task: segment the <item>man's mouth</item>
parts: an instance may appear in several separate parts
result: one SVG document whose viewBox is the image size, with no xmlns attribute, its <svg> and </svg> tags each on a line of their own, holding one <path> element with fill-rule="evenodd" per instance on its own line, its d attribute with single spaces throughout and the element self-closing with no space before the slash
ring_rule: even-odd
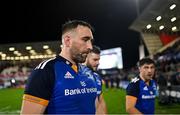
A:
<svg viewBox="0 0 180 115">
<path fill-rule="evenodd" d="M 151 77 L 153 75 L 151 74 L 146 75 Z"/>
</svg>

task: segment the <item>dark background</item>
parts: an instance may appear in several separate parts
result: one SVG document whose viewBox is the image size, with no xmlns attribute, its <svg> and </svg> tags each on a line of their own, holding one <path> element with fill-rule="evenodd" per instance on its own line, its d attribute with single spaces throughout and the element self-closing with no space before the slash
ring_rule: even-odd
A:
<svg viewBox="0 0 180 115">
<path fill-rule="evenodd" d="M 122 51 L 124 67 L 129 68 L 134 65 L 135 65 L 139 58 L 138 46 L 140 45 L 139 38 L 139 33 L 129 29 L 129 27 L 137 17 L 137 13 L 136 0 L 42 0 L 25 0 L 23 1 L 19 0 L 14 1 L 4 1 L 0 3 L 1 21 L 0 44 L 10 43 L 31 42 L 44 41 L 59 40 L 57 37 L 63 23 L 68 20 L 76 19 L 80 19 L 89 22 L 95 29 L 94 37 L 95 39 L 95 44 L 101 47 L 102 50 L 110 48 L 121 47 Z M 138 0 L 140 13 L 146 7 L 151 0 Z"/>
</svg>

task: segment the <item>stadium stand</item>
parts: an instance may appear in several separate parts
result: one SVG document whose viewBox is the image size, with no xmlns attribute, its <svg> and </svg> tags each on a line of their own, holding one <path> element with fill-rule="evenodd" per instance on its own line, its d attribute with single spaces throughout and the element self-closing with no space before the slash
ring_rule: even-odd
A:
<svg viewBox="0 0 180 115">
<path fill-rule="evenodd" d="M 141 34 L 144 44 L 147 48 L 148 49 L 149 55 L 153 55 L 157 53 L 158 50 L 167 44 L 176 39 L 180 36 L 180 19 L 179 15 L 180 7 L 180 1 L 178 0 L 152 0 L 151 2 L 142 12 L 132 24 L 129 28 L 133 30 L 137 31 Z"/>
<path fill-rule="evenodd" d="M 59 53 L 60 49 L 59 50 L 60 46 L 59 41 L 48 41 L 44 42 L 38 42 L 26 43 L 22 43 L 4 44 L 0 45 L 0 88 L 15 87 L 24 87 L 24 85 L 26 81 L 28 76 L 33 68 L 44 59 L 47 59 L 53 57 L 57 54 Z"/>
</svg>

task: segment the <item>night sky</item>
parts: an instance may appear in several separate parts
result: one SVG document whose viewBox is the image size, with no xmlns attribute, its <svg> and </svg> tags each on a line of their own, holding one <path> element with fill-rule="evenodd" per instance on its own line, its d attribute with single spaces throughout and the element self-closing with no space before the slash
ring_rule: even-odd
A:
<svg viewBox="0 0 180 115">
<path fill-rule="evenodd" d="M 94 37 L 95 39 L 95 44 L 101 47 L 102 50 L 110 48 L 121 47 L 122 51 L 124 67 L 128 68 L 136 64 L 138 60 L 139 56 L 138 48 L 139 42 L 139 34 L 132 30 L 128 29 L 129 27 L 137 17 L 135 0 L 41 0 L 18 0 L 14 1 L 6 1 L 0 4 L 1 21 L 0 44 L 9 43 L 31 42 L 44 41 L 58 40 L 57 37 L 63 23 L 68 20 L 77 19 L 83 20 L 89 22 L 95 29 Z M 139 0 L 140 8 L 144 7 L 148 2 L 148 0 Z"/>
</svg>

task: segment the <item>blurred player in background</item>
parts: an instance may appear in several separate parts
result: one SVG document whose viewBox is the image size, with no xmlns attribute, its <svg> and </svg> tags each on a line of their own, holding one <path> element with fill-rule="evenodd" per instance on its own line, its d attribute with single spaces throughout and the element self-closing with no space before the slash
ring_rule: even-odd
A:
<svg viewBox="0 0 180 115">
<path fill-rule="evenodd" d="M 134 78 L 130 83 L 127 88 L 126 91 L 127 91 L 126 98 L 126 111 L 130 114 L 154 114 L 155 110 L 155 104 L 156 88 L 156 84 L 154 80 L 152 79 L 155 73 L 155 63 L 152 59 L 148 58 L 144 58 L 140 60 L 138 65 L 139 67 L 139 76 Z"/>
<path fill-rule="evenodd" d="M 100 56 L 100 48 L 94 45 L 92 50 L 91 51 L 88 55 L 86 59 L 85 63 L 80 66 L 81 67 L 79 71 L 83 74 L 87 75 L 88 77 L 89 78 L 96 82 L 97 87 L 97 91 L 96 106 L 96 114 L 107 114 L 107 109 L 102 93 L 102 80 L 98 73 L 96 72 L 97 70 L 97 68 L 99 64 Z"/>
</svg>

